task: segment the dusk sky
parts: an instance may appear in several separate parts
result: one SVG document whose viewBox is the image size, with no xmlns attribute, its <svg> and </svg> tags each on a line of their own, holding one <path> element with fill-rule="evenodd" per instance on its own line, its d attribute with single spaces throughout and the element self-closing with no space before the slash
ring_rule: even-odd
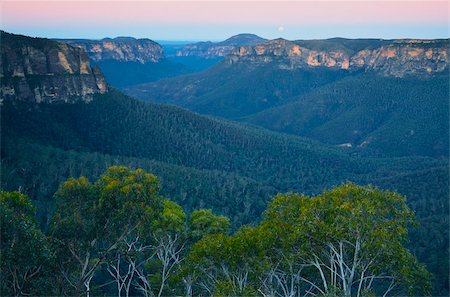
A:
<svg viewBox="0 0 450 297">
<path fill-rule="evenodd" d="M 338 37 L 359 38 L 449 38 L 448 1 L 364 1 L 291 1 L 287 2 L 275 1 L 141 1 L 42 1 L 0 0 L 0 23 L 1 29 L 12 33 L 51 38 L 96 38 L 123 36 L 143 37 L 159 40 L 222 40 L 239 33 L 254 33 L 266 38 L 307 39 Z"/>
</svg>

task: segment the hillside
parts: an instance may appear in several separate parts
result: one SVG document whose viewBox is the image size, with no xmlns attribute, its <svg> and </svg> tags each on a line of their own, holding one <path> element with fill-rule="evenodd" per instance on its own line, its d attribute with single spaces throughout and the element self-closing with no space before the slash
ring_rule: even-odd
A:
<svg viewBox="0 0 450 297">
<path fill-rule="evenodd" d="M 197 74 L 192 74 L 164 80 L 153 83 L 138 85 L 123 89 L 127 94 L 143 100 L 172 104 L 186 108 L 196 112 L 233 119 L 256 113 L 265 109 L 290 102 L 293 98 L 304 94 L 315 88 L 340 79 L 348 75 L 345 71 L 309 70 L 298 69 L 292 70 L 279 68 L 277 62 L 270 63 L 254 66 L 244 63 L 230 64 L 223 61 L 210 68 Z"/>
<path fill-rule="evenodd" d="M 344 146 L 361 153 L 397 156 L 410 155 L 448 156 L 448 120 L 449 76 L 445 75 L 426 78 L 396 78 L 368 75 L 349 77 L 315 90 L 294 100 L 288 104 L 266 110 L 241 120 L 273 130 L 315 139 L 330 144 Z"/>
<path fill-rule="evenodd" d="M 188 210 L 200 207 L 209 207 L 231 217 L 235 226 L 257 221 L 269 198 L 275 192 L 296 191 L 306 193 L 316 193 L 348 180 L 363 184 L 369 183 L 397 190 L 408 196 L 408 203 L 420 214 L 419 220 L 424 223 L 424 228 L 431 226 L 439 230 L 435 237 L 447 238 L 441 223 L 448 210 L 445 203 L 447 196 L 442 183 L 448 181 L 447 162 L 428 158 L 372 159 L 352 157 L 337 149 L 312 141 L 197 115 L 174 107 L 140 102 L 111 90 L 106 94 L 98 96 L 90 103 L 32 105 L 7 101 L 2 108 L 2 159 L 5 189 L 21 188 L 35 198 L 42 222 L 46 222 L 52 209 L 51 196 L 60 181 L 79 174 L 96 177 L 109 165 L 120 164 L 149 169 L 158 174 L 166 188 L 165 193 L 177 201 Z M 437 248 L 434 243 L 428 241 L 426 232 L 421 228 L 419 243 L 428 247 L 428 251 Z M 439 257 L 430 259 L 429 265 L 435 267 L 434 261 L 442 261 Z M 438 212 L 430 212 L 431 201 L 436 205 Z M 414 244 L 413 251 L 420 248 Z M 424 257 L 428 254 L 418 250 Z"/>
<path fill-rule="evenodd" d="M 387 40 L 361 39 L 353 40 L 336 38 L 325 40 L 290 41 L 282 39 L 272 40 L 256 46 L 243 46 L 235 49 L 221 62 L 203 72 L 130 87 L 125 92 L 140 99 L 176 105 L 201 113 L 247 122 L 277 131 L 309 137 L 329 144 L 355 148 L 358 153 L 397 156 L 418 155 L 443 156 L 448 153 L 448 130 L 444 124 L 448 121 L 447 109 L 448 87 L 448 57 L 447 40 Z"/>
</svg>

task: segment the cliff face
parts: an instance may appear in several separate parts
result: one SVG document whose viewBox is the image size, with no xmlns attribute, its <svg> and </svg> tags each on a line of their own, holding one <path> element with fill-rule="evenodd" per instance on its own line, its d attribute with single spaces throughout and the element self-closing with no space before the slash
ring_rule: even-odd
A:
<svg viewBox="0 0 450 297">
<path fill-rule="evenodd" d="M 91 68 L 88 57 L 82 49 L 72 47 L 66 44 L 42 38 L 34 38 L 6 33 L 1 31 L 1 57 L 0 72 L 1 86 L 0 93 L 3 100 L 22 100 L 34 102 L 53 102 L 58 101 L 69 102 L 81 99 L 85 101 L 90 101 L 95 93 L 107 93 L 107 84 L 102 74 L 98 68 Z"/>
<path fill-rule="evenodd" d="M 417 74 L 441 72 L 447 69 L 449 62 L 449 40 L 398 40 L 379 42 L 373 42 L 377 45 L 371 45 L 364 41 L 358 47 L 357 40 L 350 41 L 357 46 L 347 47 L 345 41 L 337 42 L 317 41 L 312 45 L 307 42 L 298 41 L 293 42 L 282 39 L 276 39 L 257 46 L 244 46 L 233 49 L 227 59 L 230 64 L 244 62 L 256 64 L 277 61 L 280 68 L 289 69 L 323 67 L 336 69 L 357 70 L 376 71 L 388 76 L 402 77 L 409 74 Z"/>
<path fill-rule="evenodd" d="M 107 38 L 100 40 L 75 40 L 77 39 L 69 40 L 61 40 L 75 47 L 83 48 L 87 53 L 90 58 L 94 61 L 116 60 L 122 62 L 138 62 L 142 64 L 149 62 L 154 63 L 164 58 L 163 49 L 159 44 L 149 39 L 137 39 L 130 37 L 119 37 L 112 39 Z"/>
<path fill-rule="evenodd" d="M 233 36 L 224 41 L 215 43 L 213 42 L 201 42 L 193 44 L 184 45 L 179 49 L 176 52 L 175 56 L 181 57 L 186 56 L 195 56 L 207 59 L 210 59 L 220 57 L 224 57 L 231 53 L 236 47 L 243 46 L 253 46 L 268 41 L 254 34 L 238 34 L 240 35 Z"/>
</svg>

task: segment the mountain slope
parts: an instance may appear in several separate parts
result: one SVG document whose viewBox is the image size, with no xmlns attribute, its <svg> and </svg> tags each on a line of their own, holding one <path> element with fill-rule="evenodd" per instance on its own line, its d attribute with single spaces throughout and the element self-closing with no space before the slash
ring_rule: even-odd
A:
<svg viewBox="0 0 450 297">
<path fill-rule="evenodd" d="M 141 99 L 178 105 L 200 113 L 245 121 L 277 131 L 308 137 L 334 145 L 357 147 L 359 152 L 370 154 L 398 156 L 413 155 L 442 156 L 448 154 L 448 103 L 448 77 L 446 70 L 449 65 L 447 40 L 381 40 L 369 39 L 353 40 L 337 38 L 328 40 L 290 41 L 282 39 L 272 40 L 256 46 L 243 46 L 235 49 L 222 62 L 203 72 L 136 86 L 126 89 L 127 93 Z"/>
<path fill-rule="evenodd" d="M 149 169 L 160 176 L 166 193 L 182 204 L 187 210 L 199 207 L 210 207 L 231 217 L 235 226 L 256 221 L 268 200 L 276 192 L 294 191 L 312 194 L 349 180 L 361 184 L 370 183 L 399 191 L 408 195 L 408 202 L 414 209 L 423 210 L 418 220 L 426 222 L 425 226 L 439 226 L 438 237 L 445 240 L 447 234 L 438 223 L 448 211 L 443 183 L 448 182 L 448 162 L 429 158 L 369 159 L 350 156 L 337 149 L 312 141 L 197 115 L 174 107 L 140 102 L 114 91 L 96 97 L 93 101 L 87 104 L 80 101 L 73 104 L 31 104 L 6 101 L 2 109 L 2 164 L 3 186 L 9 190 L 20 188 L 33 196 L 45 222 L 52 208 L 51 197 L 60 181 L 68 177 L 84 174 L 95 178 L 107 165 L 120 164 Z M 426 239 L 426 233 L 421 228 L 419 242 L 427 247 L 427 255 L 437 247 Z M 427 211 L 431 198 L 436 205 L 442 205 L 439 215 Z M 440 267 L 434 263 L 442 260 L 443 255 L 430 259 L 429 266 Z"/>
<path fill-rule="evenodd" d="M 277 131 L 308 137 L 330 144 L 352 147 L 361 152 L 391 155 L 417 155 L 444 156 L 448 155 L 449 138 L 448 123 L 449 76 L 445 75 L 426 78 L 394 78 L 368 75 L 350 77 L 315 90 L 286 105 L 266 110 L 248 117 L 242 120 L 250 123 Z"/>
<path fill-rule="evenodd" d="M 306 93 L 315 88 L 340 79 L 350 74 L 343 71 L 330 71 L 319 69 L 314 71 L 299 69 L 295 70 L 283 69 L 278 68 L 276 62 L 256 66 L 252 66 L 244 63 L 232 65 L 225 62 L 220 63 L 203 72 L 159 81 L 154 83 L 144 84 L 131 87 L 124 90 L 127 94 L 144 100 L 173 104 L 201 113 L 233 119 L 252 114 L 277 105 L 288 103 L 291 99 Z"/>
</svg>

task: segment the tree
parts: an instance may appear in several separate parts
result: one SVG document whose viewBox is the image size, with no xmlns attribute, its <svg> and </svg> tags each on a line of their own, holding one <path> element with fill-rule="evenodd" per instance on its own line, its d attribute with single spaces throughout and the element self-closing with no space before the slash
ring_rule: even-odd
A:
<svg viewBox="0 0 450 297">
<path fill-rule="evenodd" d="M 18 192 L 2 192 L 0 194 L 0 211 L 1 251 L 0 266 L 1 270 L 0 283 L 0 292 L 2 296 L 47 295 L 51 290 L 46 278 L 45 272 L 53 258 L 53 254 L 48 244 L 46 236 L 41 231 L 34 220 L 34 209 L 26 196 Z"/>
<path fill-rule="evenodd" d="M 213 214 L 212 209 L 199 209 L 192 212 L 189 219 L 189 229 L 191 233 L 191 237 L 194 242 L 200 239 L 205 235 L 212 234 L 228 234 L 230 226 L 230 221 L 227 217 Z"/>
<path fill-rule="evenodd" d="M 257 294 L 254 285 L 258 277 L 265 270 L 265 253 L 264 248 L 259 240 L 262 234 L 258 234 L 258 229 L 247 227 L 243 227 L 236 233 L 232 237 L 222 233 L 206 235 L 199 241 L 193 245 L 187 260 L 188 265 L 194 269 L 195 280 L 200 289 L 209 295 L 226 296 L 248 296 Z"/>
<path fill-rule="evenodd" d="M 160 279 L 160 285 L 157 296 L 159 297 L 163 295 L 164 289 L 169 278 L 180 265 L 183 259 L 182 258 L 186 243 L 186 215 L 181 207 L 176 203 L 165 199 L 164 203 L 164 207 L 155 238 L 157 239 L 156 255 L 161 264 Z"/>
<path fill-rule="evenodd" d="M 125 167 L 112 166 L 104 173 L 95 184 L 90 183 L 86 178 L 82 177 L 78 179 L 71 178 L 63 184 L 55 195 L 56 203 L 56 209 L 51 225 L 52 235 L 59 241 L 60 261 L 60 269 L 77 296 L 84 292 L 89 296 L 91 288 L 90 284 L 95 273 L 111 254 L 118 251 L 123 242 L 130 238 L 135 238 L 141 234 L 146 233 L 147 228 L 151 228 L 157 215 L 162 208 L 161 198 L 158 194 L 158 181 L 156 177 L 140 169 L 132 171 Z"/>
<path fill-rule="evenodd" d="M 190 247 L 204 237 L 210 235 L 228 234 L 230 227 L 230 220 L 224 216 L 214 214 L 211 209 L 201 209 L 197 210 L 194 210 L 191 214 L 188 221 L 188 245 Z M 193 268 L 197 265 L 190 254 L 181 269 L 180 274 L 182 277 L 183 282 L 185 286 L 185 292 L 186 296 L 192 296 L 194 283 L 199 275 L 199 271 Z"/>
<path fill-rule="evenodd" d="M 280 263 L 279 259 L 292 259 L 302 273 L 297 275 L 298 282 L 303 284 L 304 291 L 324 295 L 363 296 L 371 292 L 385 297 L 396 288 L 398 293 L 416 293 L 430 294 L 429 273 L 417 261 L 404 246 L 407 238 L 408 226 L 414 224 L 414 215 L 407 207 L 403 196 L 393 192 L 379 190 L 370 186 L 362 187 L 349 183 L 311 198 L 297 194 L 278 194 L 269 205 L 262 225 L 268 233 L 268 240 L 275 243 L 271 248 L 276 251 L 273 255 L 273 263 Z"/>
</svg>

